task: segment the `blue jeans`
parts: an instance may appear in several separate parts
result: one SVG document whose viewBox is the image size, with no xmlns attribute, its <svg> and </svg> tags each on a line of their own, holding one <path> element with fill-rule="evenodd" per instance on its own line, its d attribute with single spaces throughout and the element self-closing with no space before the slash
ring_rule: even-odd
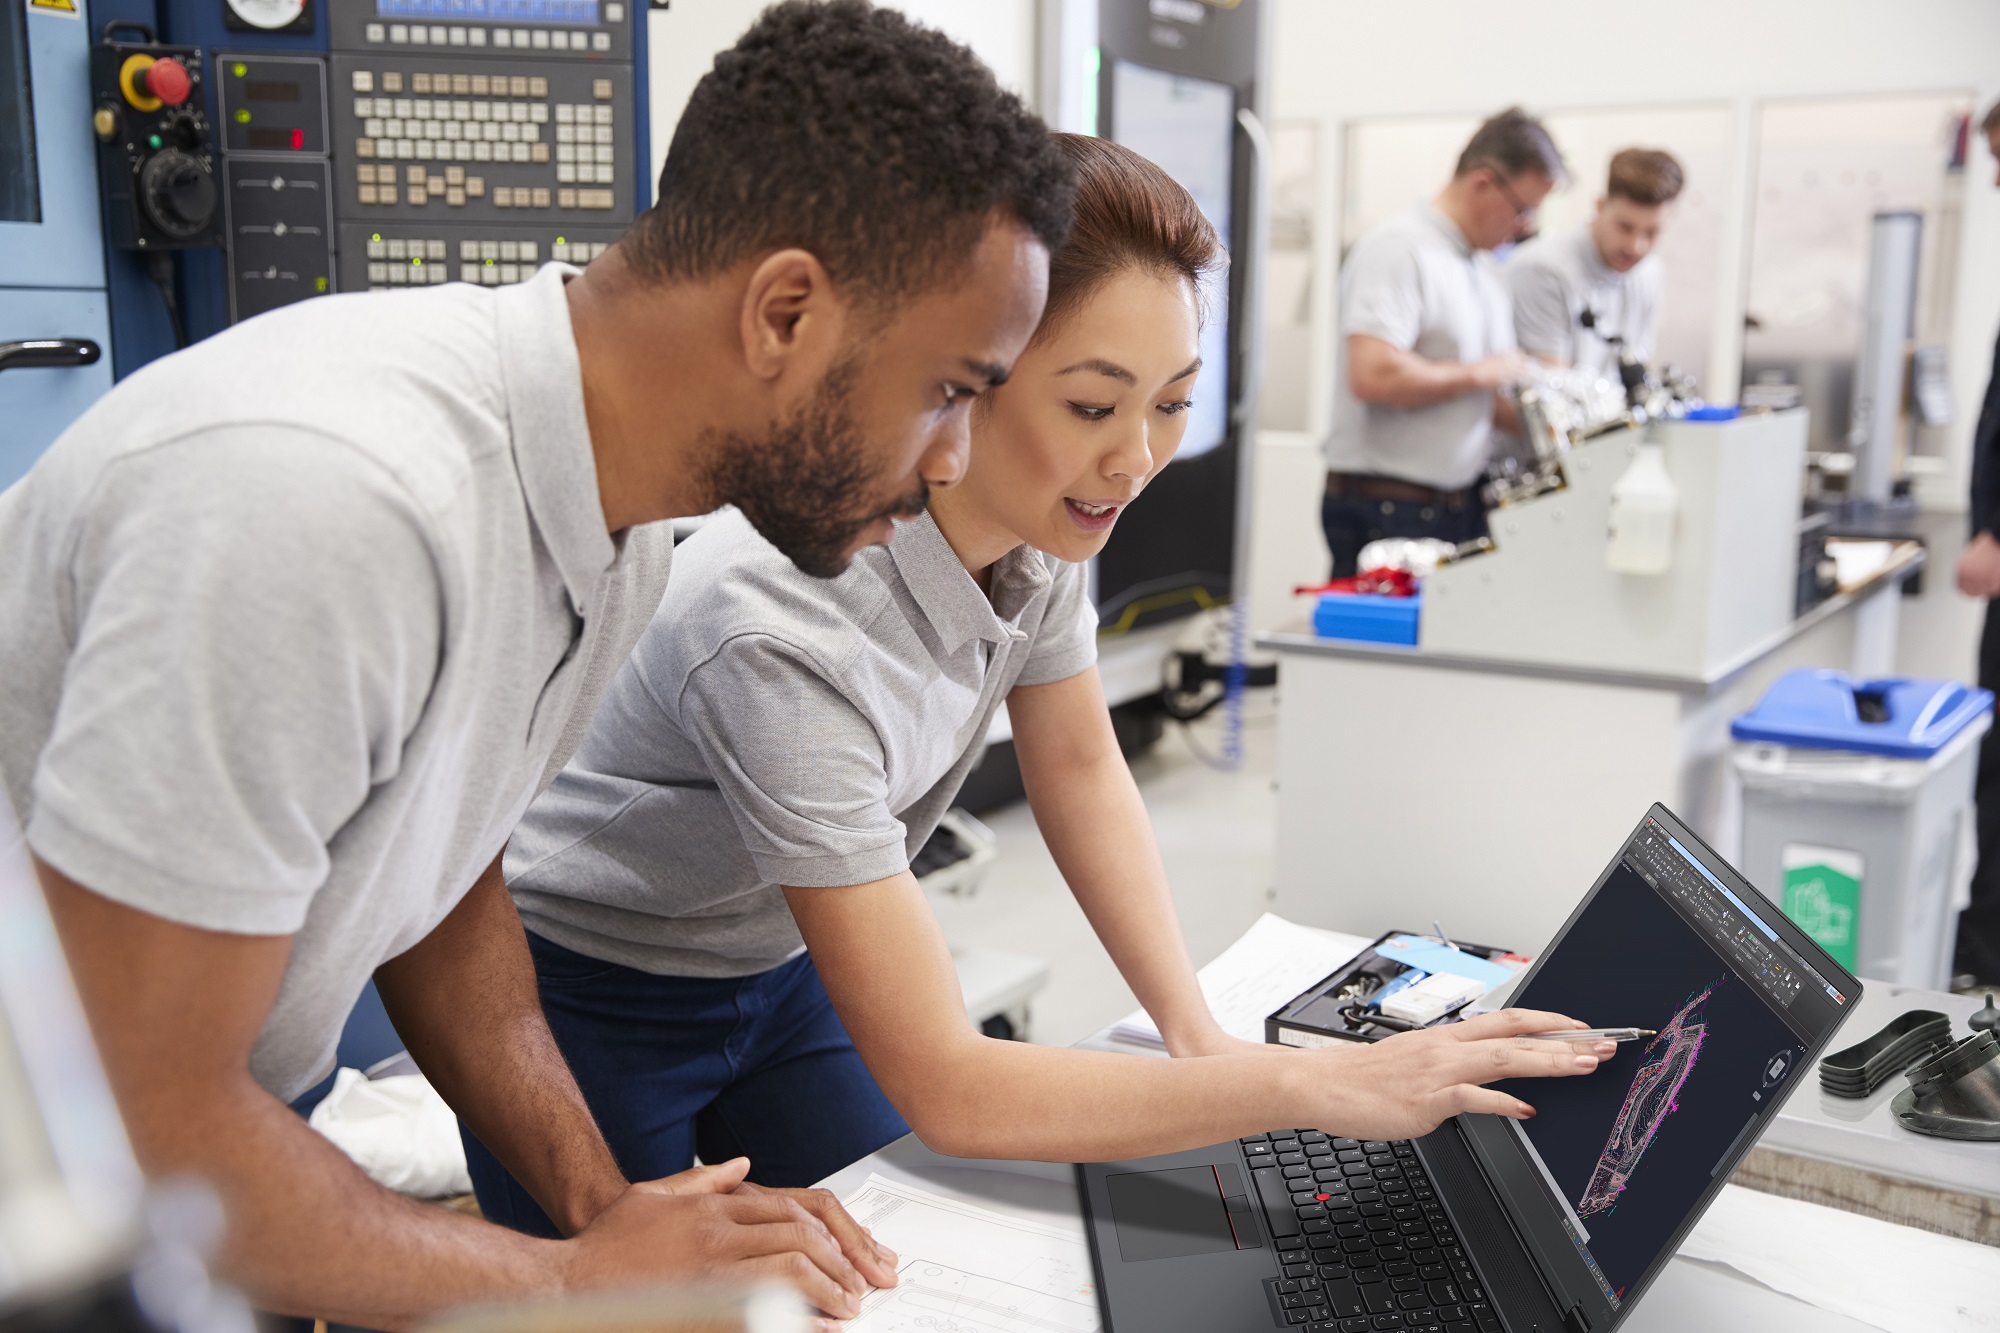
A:
<svg viewBox="0 0 2000 1333">
<path fill-rule="evenodd" d="M 1488 534 L 1485 512 L 1476 499 L 1457 509 L 1403 501 L 1327 495 L 1322 498 L 1322 525 L 1332 558 L 1332 578 L 1347 578 L 1358 574 L 1358 554 L 1367 544 L 1382 538 L 1417 538 L 1432 537 L 1459 544 Z"/>
<path fill-rule="evenodd" d="M 586 957 L 529 934 L 546 1020 L 613 1154 L 629 1179 L 640 1182 L 686 1170 L 697 1155 L 707 1163 L 748 1155 L 751 1181 L 771 1187 L 807 1186 L 909 1132 L 862 1062 L 806 954 L 758 975 L 721 979 L 660 976 Z M 560 1234 L 532 1198 L 462 1124 L 471 1177 L 485 1218 L 530 1234 L 552 1237 Z"/>
</svg>

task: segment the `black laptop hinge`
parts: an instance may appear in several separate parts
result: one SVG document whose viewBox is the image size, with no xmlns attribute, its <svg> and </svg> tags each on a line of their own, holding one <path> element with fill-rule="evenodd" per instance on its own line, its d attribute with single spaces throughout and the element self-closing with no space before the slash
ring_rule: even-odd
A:
<svg viewBox="0 0 2000 1333">
<path fill-rule="evenodd" d="M 1580 1304 L 1569 1307 L 1564 1313 L 1564 1321 L 1567 1327 L 1575 1333 L 1589 1333 L 1591 1326 Z"/>
</svg>

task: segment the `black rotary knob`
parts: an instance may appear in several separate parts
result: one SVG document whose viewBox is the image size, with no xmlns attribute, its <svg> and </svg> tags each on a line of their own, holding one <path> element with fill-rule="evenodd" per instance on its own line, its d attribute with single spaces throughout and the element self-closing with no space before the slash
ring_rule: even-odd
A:
<svg viewBox="0 0 2000 1333">
<path fill-rule="evenodd" d="M 203 161 L 177 148 L 168 148 L 150 157 L 141 170 L 139 195 L 147 218 L 165 234 L 176 239 L 190 239 L 207 229 L 214 215 L 217 201 L 212 171 Z"/>
</svg>

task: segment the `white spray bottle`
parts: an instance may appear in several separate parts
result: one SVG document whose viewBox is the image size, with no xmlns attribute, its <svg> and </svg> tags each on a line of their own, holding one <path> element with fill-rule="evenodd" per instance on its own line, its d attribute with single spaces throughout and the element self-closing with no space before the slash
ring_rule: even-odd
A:
<svg viewBox="0 0 2000 1333">
<path fill-rule="evenodd" d="M 1657 575 L 1667 571 L 1672 563 L 1678 514 L 1678 492 L 1666 468 L 1663 449 L 1658 443 L 1641 443 L 1630 465 L 1614 484 L 1611 493 L 1606 564 L 1614 572 L 1638 575 Z"/>
</svg>

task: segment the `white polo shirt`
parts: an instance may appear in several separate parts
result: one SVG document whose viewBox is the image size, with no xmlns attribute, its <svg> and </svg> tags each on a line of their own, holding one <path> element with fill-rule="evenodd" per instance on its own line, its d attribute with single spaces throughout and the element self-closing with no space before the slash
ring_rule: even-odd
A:
<svg viewBox="0 0 2000 1333">
<path fill-rule="evenodd" d="M 1512 295 L 1517 339 L 1524 352 L 1556 359 L 1615 381 L 1619 372 L 1619 346 L 1606 340 L 1608 335 L 1620 336 L 1642 362 L 1650 362 L 1655 351 L 1664 284 L 1664 269 L 1657 255 L 1650 255 L 1625 273 L 1618 273 L 1603 262 L 1586 221 L 1526 243 L 1510 256 L 1504 270 Z M 1584 310 L 1591 310 L 1593 329 L 1582 326 Z"/>
<path fill-rule="evenodd" d="M 1359 240 L 1341 270 L 1339 312 L 1339 353 L 1333 426 L 1325 450 L 1328 468 L 1339 472 L 1383 474 L 1451 491 L 1473 484 L 1486 466 L 1491 446 L 1493 395 L 1483 389 L 1417 409 L 1365 404 L 1352 394 L 1346 366 L 1346 342 L 1349 335 L 1365 334 L 1433 361 L 1468 362 L 1515 348 L 1511 301 L 1492 254 L 1473 249 L 1454 223 L 1431 204 L 1421 204 L 1382 223 Z"/>
<path fill-rule="evenodd" d="M 345 1016 L 375 968 L 424 939 L 498 853 L 530 800 L 561 768 L 664 591 L 672 543 L 666 523 L 606 535 L 563 283 L 570 269 L 552 265 L 524 285 L 317 298 L 247 322 L 134 374 L 83 416 L 0 502 L 0 777 L 38 855 L 92 891 L 159 917 L 213 931 L 296 936 L 278 995 L 251 1054 L 251 1072 L 268 1091 L 290 1100 L 328 1072 Z"/>
</svg>

